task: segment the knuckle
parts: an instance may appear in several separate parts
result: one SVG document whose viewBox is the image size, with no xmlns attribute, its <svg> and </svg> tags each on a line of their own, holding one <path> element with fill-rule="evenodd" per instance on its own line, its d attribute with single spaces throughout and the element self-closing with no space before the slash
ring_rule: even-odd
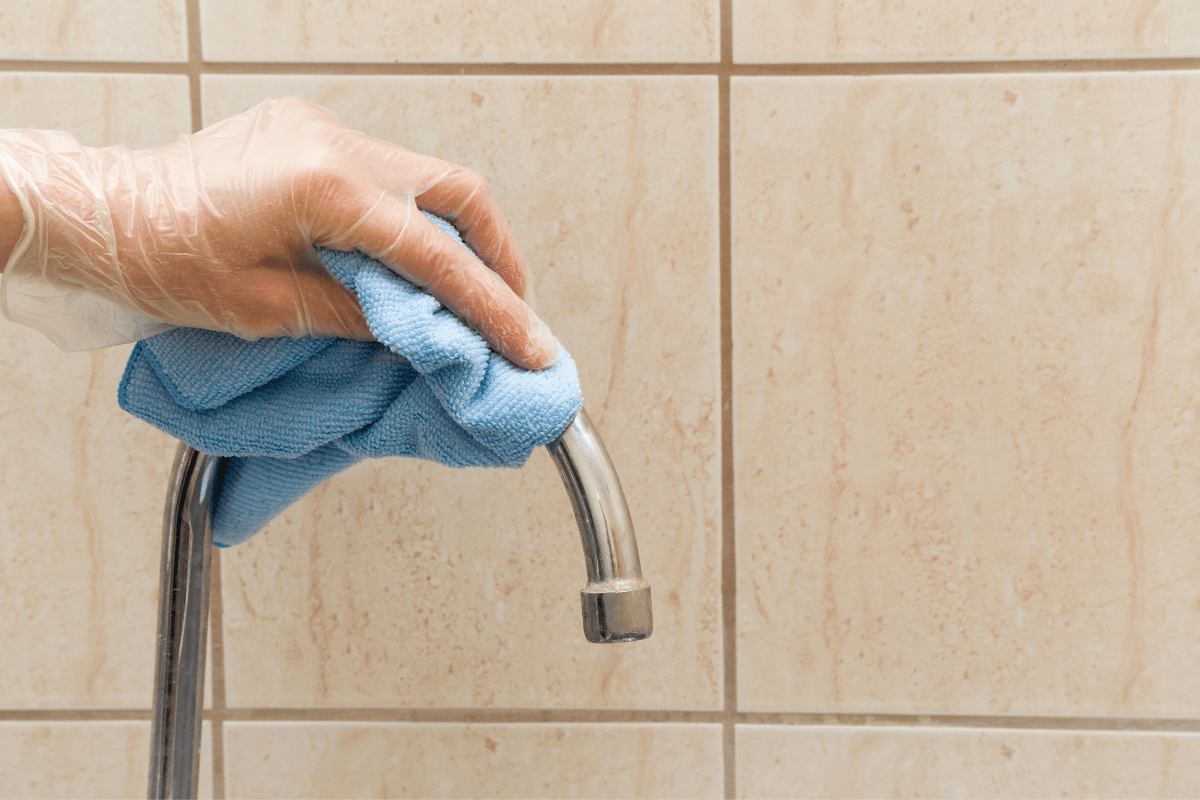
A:
<svg viewBox="0 0 1200 800">
<path fill-rule="evenodd" d="M 480 173 L 472 169 L 465 167 L 459 167 L 458 178 L 464 188 L 471 192 L 474 196 L 486 196 L 490 195 L 490 189 L 484 176 Z"/>
<path fill-rule="evenodd" d="M 340 157 L 329 149 L 319 147 L 306 149 L 294 155 L 295 160 L 291 164 L 295 183 L 310 202 L 316 202 L 318 207 L 350 211 L 363 208 L 367 201 L 366 195 L 369 184 Z"/>
<path fill-rule="evenodd" d="M 275 101 L 280 110 L 287 113 L 317 117 L 324 116 L 318 106 L 302 98 L 292 96 L 288 96 Z"/>
<path fill-rule="evenodd" d="M 314 182 L 331 187 L 343 187 L 350 182 L 350 177 L 344 161 L 338 152 L 332 147 L 321 144 L 296 149 L 291 155 L 292 168 L 302 174 L 310 176 Z"/>
<path fill-rule="evenodd" d="M 300 134 L 317 139 L 329 137 L 331 131 L 342 127 L 332 112 L 303 98 L 291 96 L 275 100 L 270 100 L 268 110 L 280 123 L 289 127 L 294 135 Z"/>
</svg>

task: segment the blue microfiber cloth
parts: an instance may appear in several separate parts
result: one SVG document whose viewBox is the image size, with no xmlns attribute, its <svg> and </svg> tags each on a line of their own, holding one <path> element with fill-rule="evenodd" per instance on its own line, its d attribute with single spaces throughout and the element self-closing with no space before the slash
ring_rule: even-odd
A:
<svg viewBox="0 0 1200 800">
<path fill-rule="evenodd" d="M 575 364 L 562 347 L 556 365 L 534 373 L 511 365 L 437 300 L 362 253 L 318 249 L 318 256 L 335 277 L 357 295 L 377 343 L 333 338 L 242 340 L 232 335 L 197 329 L 175 329 L 136 344 L 118 392 L 120 407 L 205 453 L 227 456 L 213 513 L 214 543 L 226 547 L 247 540 L 283 510 L 330 477 L 365 457 L 404 456 L 425 459 L 456 467 L 522 467 L 534 448 L 555 440 L 580 411 L 582 400 Z M 444 232 L 461 242 L 456 230 L 442 219 L 427 214 Z"/>
</svg>

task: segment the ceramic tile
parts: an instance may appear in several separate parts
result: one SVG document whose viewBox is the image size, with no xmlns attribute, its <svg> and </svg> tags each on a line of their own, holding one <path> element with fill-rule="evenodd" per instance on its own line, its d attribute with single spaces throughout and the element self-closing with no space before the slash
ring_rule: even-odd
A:
<svg viewBox="0 0 1200 800">
<path fill-rule="evenodd" d="M 86 146 L 125 145 L 135 149 L 162 145 L 191 130 L 188 79 L 184 76 L 83 74 L 79 73 L 0 73 L 0 128 L 35 128 L 70 131 Z"/>
<path fill-rule="evenodd" d="M 1189 144 L 1200 131 L 1199 76 L 1191 73 L 1081 74 L 738 80 L 733 94 L 736 498 L 738 549 L 739 701 L 744 709 L 823 709 L 975 713 L 1193 716 L 1200 712 L 1200 687 L 1193 679 L 1200 643 L 1191 633 L 1200 622 L 1200 543 L 1194 527 L 1200 512 L 1200 431 L 1196 423 L 1200 354 L 1200 239 L 1194 236 L 1200 161 Z"/>
<path fill-rule="evenodd" d="M 7 677 L 0 687 L 0 705 L 7 707 L 148 706 L 150 702 L 162 512 L 171 445 L 166 436 L 123 414 L 116 405 L 116 389 L 129 347 L 71 355 L 61 353 L 38 334 L 6 322 L 0 327 L 2 391 L 8 394 L 0 420 L 6 455 L 0 474 L 0 520 L 0 593 L 9 612 L 0 621 L 0 671 Z"/>
<path fill-rule="evenodd" d="M 141 798 L 146 796 L 150 741 L 150 723 L 100 721 L 96 722 L 0 722 L 0 798 Z M 204 722 L 202 731 L 199 797 L 212 798 L 212 750 L 210 725 Z"/>
<path fill-rule="evenodd" d="M 284 4 L 267 0 L 202 0 L 201 10 L 204 56 L 211 61 L 475 62 L 604 62 L 608 61 L 669 62 L 716 61 L 719 57 L 719 5 L 717 0 L 664 0 L 648 15 L 635 0 L 606 0 L 579 6 L 547 0 L 481 4 L 467 0 L 436 0 L 417 5 L 371 0 L 349 4 L 332 0 L 314 0 L 301 4 Z"/>
<path fill-rule="evenodd" d="M 34 331 L 3 321 L 0 325 L 0 437 L 5 444 L 0 477 L 0 601 L 9 611 L 0 622 L 1 707 L 147 707 L 150 702 L 163 501 L 173 445 L 167 437 L 118 410 L 115 393 L 130 347 L 65 355 Z M 89 145 L 160 143 L 174 137 L 170 88 L 186 90 L 186 79 L 7 74 L 0 77 L 0 127 L 67 128 Z"/>
<path fill-rule="evenodd" d="M 185 0 L 73 0 L 69 2 L 46 2 L 42 0 L 0 0 L 0 16 L 5 22 L 0 28 L 0 59 L 96 60 L 111 61 L 187 61 Z"/>
<path fill-rule="evenodd" d="M 586 582 L 580 542 L 565 492 L 547 453 L 539 450 L 522 471 L 455 470 L 397 459 L 361 464 L 322 487 L 249 543 L 227 551 L 223 562 L 228 699 L 231 705 L 306 706 L 438 705 L 715 708 L 721 705 L 719 562 L 716 81 L 709 78 L 208 78 L 204 83 L 205 117 L 209 122 L 242 110 L 267 95 L 299 94 L 334 110 L 353 128 L 476 168 L 487 177 L 512 223 L 534 273 L 539 310 L 579 364 L 585 402 L 618 468 L 639 534 L 642 563 L 654 590 L 656 631 L 646 643 L 591 646 L 582 637 L 578 592 Z"/>
<path fill-rule="evenodd" d="M 1101 732 L 1042 730 L 994 730 L 947 728 L 740 726 L 737 732 L 737 795 L 743 798 L 889 798 L 912 797 L 1034 798 L 1060 797 L 1151 798 L 1195 797 L 1200 790 L 1200 735 L 1189 733 Z"/>
<path fill-rule="evenodd" d="M 818 0 L 802 3 L 788 3 L 771 0 L 733 0 L 735 61 L 744 62 L 1039 59 L 1045 58 L 1195 56 L 1200 52 L 1200 7 L 1189 0 L 1066 0 L 1052 3 L 1024 0 L 958 0 L 952 3 L 924 0 L 896 3 L 883 0 Z"/>
<path fill-rule="evenodd" d="M 230 723 L 225 726 L 227 787 L 230 798 L 337 798 L 341 797 L 414 798 L 493 797 L 497 798 L 670 797 L 690 798 L 721 797 L 722 785 L 721 727 L 716 725 L 530 724 L 278 723 Z"/>
</svg>

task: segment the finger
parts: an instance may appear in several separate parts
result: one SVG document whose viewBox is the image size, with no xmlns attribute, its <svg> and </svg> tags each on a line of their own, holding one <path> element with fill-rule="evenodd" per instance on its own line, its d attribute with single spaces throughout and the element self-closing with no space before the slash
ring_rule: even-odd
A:
<svg viewBox="0 0 1200 800">
<path fill-rule="evenodd" d="M 373 162 L 382 185 L 401 195 L 412 193 L 417 196 L 417 205 L 452 222 L 464 240 L 486 265 L 502 278 L 519 297 L 525 298 L 530 284 L 528 268 L 513 231 L 486 182 L 479 173 L 443 160 L 417 154 L 395 145 L 360 134 L 359 146 L 364 157 Z"/>
<path fill-rule="evenodd" d="M 466 168 L 454 166 L 447 173 L 417 196 L 418 206 L 451 221 L 464 239 L 488 266 L 505 280 L 519 296 L 525 298 L 530 279 L 525 259 L 514 234 L 490 189 L 481 175 Z"/>
<path fill-rule="evenodd" d="M 557 359 L 558 345 L 550 331 L 505 281 L 500 279 L 467 250 L 436 227 L 411 203 L 382 191 L 374 204 L 362 214 L 351 238 L 342 239 L 341 246 L 354 247 L 381 261 L 399 274 L 430 292 L 465 322 L 476 330 L 503 356 L 516 365 L 529 369 L 541 369 Z"/>
</svg>

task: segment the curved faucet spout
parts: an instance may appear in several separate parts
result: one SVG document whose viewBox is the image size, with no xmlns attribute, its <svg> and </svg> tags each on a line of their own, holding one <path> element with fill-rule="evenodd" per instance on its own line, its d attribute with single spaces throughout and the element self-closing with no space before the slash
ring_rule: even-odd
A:
<svg viewBox="0 0 1200 800">
<path fill-rule="evenodd" d="M 643 579 L 632 521 L 619 479 L 605 447 L 586 412 L 582 410 L 559 438 L 547 446 L 569 494 L 581 535 L 589 583 L 581 592 L 585 637 L 592 643 L 610 643 L 642 640 L 650 637 L 653 627 L 650 585 Z"/>
<path fill-rule="evenodd" d="M 198 783 L 201 714 L 203 698 L 205 641 L 208 624 L 208 592 L 212 535 L 210 514 L 221 459 L 180 444 L 170 485 L 165 513 L 149 790 L 149 798 L 195 797 Z M 598 644 L 646 639 L 652 632 L 650 587 L 641 575 L 640 561 L 628 507 L 610 458 L 586 413 L 582 410 L 559 438 L 547 446 L 566 486 L 580 528 L 589 582 L 581 592 L 585 637 Z"/>
</svg>

